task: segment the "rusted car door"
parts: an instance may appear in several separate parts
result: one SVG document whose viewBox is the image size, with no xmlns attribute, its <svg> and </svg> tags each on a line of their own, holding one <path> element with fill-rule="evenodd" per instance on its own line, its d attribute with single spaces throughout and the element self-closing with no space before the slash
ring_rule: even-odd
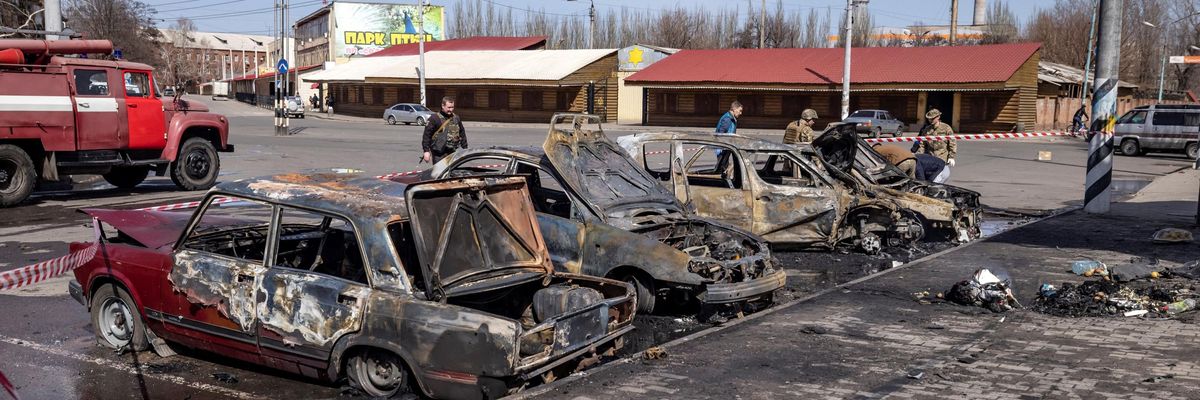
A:
<svg viewBox="0 0 1200 400">
<path fill-rule="evenodd" d="M 281 206 L 271 265 L 259 282 L 257 304 L 259 319 L 259 341 L 264 355 L 279 360 L 286 360 L 301 356 L 317 365 L 328 359 L 333 346 L 341 336 L 360 329 L 365 301 L 370 293 L 366 276 L 366 261 L 355 228 L 344 219 L 336 216 Z M 286 362 L 281 367 L 288 370 Z"/>
<path fill-rule="evenodd" d="M 121 137 L 122 129 L 121 116 L 118 111 L 118 96 L 124 92 L 120 88 L 122 82 L 118 71 L 109 68 L 97 67 L 71 67 L 71 72 L 75 106 L 76 145 L 79 150 L 110 149 L 121 148 L 128 139 Z"/>
<path fill-rule="evenodd" d="M 755 216 L 752 220 L 752 226 L 747 228 L 773 242 L 817 243 L 826 241 L 835 236 L 835 230 L 844 212 L 839 192 L 820 174 L 808 165 L 787 152 L 765 151 L 747 151 L 741 154 L 751 161 L 754 169 L 750 183 Z"/>
<path fill-rule="evenodd" d="M 747 227 L 754 218 L 745 168 L 741 158 L 733 148 L 714 143 L 683 142 L 675 146 L 675 152 L 681 155 L 672 164 L 673 174 L 684 175 L 679 180 L 685 181 L 686 201 L 691 204 L 699 215 L 719 220 L 732 225 Z"/>
<path fill-rule="evenodd" d="M 191 344 L 225 353 L 232 350 L 258 354 L 255 290 L 266 268 L 264 263 L 273 208 L 266 203 L 249 202 L 224 206 L 208 205 L 201 209 L 189 225 L 189 229 L 172 254 L 173 266 L 168 275 L 172 294 L 164 304 L 165 319 L 169 328 L 182 335 L 199 339 Z M 231 226 L 228 221 L 240 221 Z"/>
</svg>

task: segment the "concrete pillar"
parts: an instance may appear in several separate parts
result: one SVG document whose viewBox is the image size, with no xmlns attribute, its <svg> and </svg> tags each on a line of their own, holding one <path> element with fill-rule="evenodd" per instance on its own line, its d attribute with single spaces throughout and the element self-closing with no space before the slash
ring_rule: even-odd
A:
<svg viewBox="0 0 1200 400">
<path fill-rule="evenodd" d="M 956 132 L 960 132 L 961 109 L 962 110 L 961 104 L 962 96 L 961 92 L 953 92 L 952 113 L 952 119 L 950 123 L 952 128 Z"/>
<path fill-rule="evenodd" d="M 928 92 L 922 91 L 918 92 L 917 103 L 917 115 L 916 119 L 917 123 L 915 129 L 918 129 L 925 124 L 925 115 L 927 108 L 928 102 Z"/>
</svg>

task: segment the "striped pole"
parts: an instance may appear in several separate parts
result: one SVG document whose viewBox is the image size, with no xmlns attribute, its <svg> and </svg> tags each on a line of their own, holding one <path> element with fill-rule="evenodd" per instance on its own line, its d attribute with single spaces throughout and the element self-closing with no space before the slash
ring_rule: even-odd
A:
<svg viewBox="0 0 1200 400">
<path fill-rule="evenodd" d="M 1089 144 L 1085 189 L 1084 209 L 1086 213 L 1100 214 L 1110 212 L 1111 194 L 1109 190 L 1112 180 L 1113 130 L 1115 119 L 1120 51 L 1122 12 L 1123 0 L 1100 0 L 1100 22 L 1098 33 L 1097 67 L 1093 100 L 1093 121 L 1105 121 L 1104 127 L 1099 133 L 1095 134 Z"/>
</svg>

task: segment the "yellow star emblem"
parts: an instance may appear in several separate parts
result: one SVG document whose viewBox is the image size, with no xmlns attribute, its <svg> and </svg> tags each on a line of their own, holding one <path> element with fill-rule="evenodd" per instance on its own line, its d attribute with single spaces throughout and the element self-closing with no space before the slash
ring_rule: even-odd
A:
<svg viewBox="0 0 1200 400">
<path fill-rule="evenodd" d="M 643 50 L 637 47 L 635 47 L 629 51 L 629 63 L 634 65 L 639 64 L 643 61 Z"/>
</svg>

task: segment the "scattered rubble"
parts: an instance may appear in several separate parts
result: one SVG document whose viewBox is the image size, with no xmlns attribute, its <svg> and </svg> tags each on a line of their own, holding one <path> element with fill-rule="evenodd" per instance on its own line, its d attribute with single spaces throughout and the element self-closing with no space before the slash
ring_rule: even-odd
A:
<svg viewBox="0 0 1200 400">
<path fill-rule="evenodd" d="M 219 372 L 211 374 L 214 379 L 220 382 L 234 384 L 238 383 L 239 381 L 237 377 L 233 375 L 228 373 Z"/>
<path fill-rule="evenodd" d="M 1193 236 L 1191 232 L 1187 230 L 1175 228 L 1163 228 L 1154 233 L 1151 241 L 1156 244 L 1176 244 L 1189 243 L 1193 241 Z"/>
<path fill-rule="evenodd" d="M 1096 279 L 1077 284 L 1066 282 L 1054 291 L 1042 290 L 1032 306 L 1032 310 L 1051 315 L 1071 317 L 1094 316 L 1137 316 L 1153 314 L 1163 316 L 1168 315 L 1168 309 L 1164 308 L 1173 303 L 1189 300 L 1196 295 L 1188 283 L 1153 281 L 1143 280 L 1124 283 L 1106 279 Z M 1181 305 L 1176 305 L 1172 313 L 1179 313 L 1187 310 Z"/>
<path fill-rule="evenodd" d="M 992 312 L 1001 313 L 1020 306 L 1009 287 L 1011 280 L 1006 273 L 998 270 L 996 274 L 985 268 L 976 270 L 971 279 L 958 282 L 944 295 L 946 299 L 957 304 L 973 306 L 986 308 Z"/>
<path fill-rule="evenodd" d="M 813 334 L 822 335 L 828 333 L 827 329 L 823 327 L 815 325 L 807 325 L 801 328 L 800 332 L 806 334 Z"/>
<path fill-rule="evenodd" d="M 666 358 L 668 355 L 665 350 L 658 346 L 654 346 L 645 350 L 643 354 L 645 359 L 650 360 L 654 360 Z"/>
</svg>

